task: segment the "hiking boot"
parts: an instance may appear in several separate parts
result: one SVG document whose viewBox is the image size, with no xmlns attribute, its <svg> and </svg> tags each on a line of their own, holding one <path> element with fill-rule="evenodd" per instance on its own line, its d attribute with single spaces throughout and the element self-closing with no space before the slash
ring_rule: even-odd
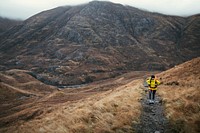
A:
<svg viewBox="0 0 200 133">
<path fill-rule="evenodd" d="M 149 100 L 149 104 L 152 104 L 153 102 L 153 100 Z"/>
</svg>

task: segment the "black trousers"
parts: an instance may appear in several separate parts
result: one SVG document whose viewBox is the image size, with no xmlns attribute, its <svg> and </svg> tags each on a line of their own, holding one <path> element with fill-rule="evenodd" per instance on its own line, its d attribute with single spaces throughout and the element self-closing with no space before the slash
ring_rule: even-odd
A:
<svg viewBox="0 0 200 133">
<path fill-rule="evenodd" d="M 150 100 L 154 100 L 155 98 L 155 96 L 156 90 L 149 90 L 149 98 Z"/>
</svg>

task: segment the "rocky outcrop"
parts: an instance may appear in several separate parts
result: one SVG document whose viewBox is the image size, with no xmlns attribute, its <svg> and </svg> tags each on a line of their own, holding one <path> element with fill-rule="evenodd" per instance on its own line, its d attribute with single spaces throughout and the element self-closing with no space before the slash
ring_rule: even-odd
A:
<svg viewBox="0 0 200 133">
<path fill-rule="evenodd" d="M 164 70 L 178 64 L 195 57 L 199 56 L 200 50 L 198 43 L 200 38 L 199 30 L 200 26 L 199 22 L 200 20 L 200 15 L 192 16 L 187 18 L 167 16 L 159 14 L 142 11 L 133 7 L 107 2 L 101 2 L 95 1 L 84 5 L 60 7 L 50 10 L 42 12 L 28 19 L 21 24 L 11 29 L 0 36 L 0 56 L 1 58 L 0 65 L 1 70 L 13 68 L 18 68 L 32 70 L 39 77 L 53 84 L 79 84 L 112 77 L 125 71 L 134 70 Z"/>
</svg>

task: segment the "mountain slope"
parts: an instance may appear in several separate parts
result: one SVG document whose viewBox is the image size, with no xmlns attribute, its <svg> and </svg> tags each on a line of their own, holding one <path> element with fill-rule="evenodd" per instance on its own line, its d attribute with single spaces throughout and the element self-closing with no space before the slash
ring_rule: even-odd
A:
<svg viewBox="0 0 200 133">
<path fill-rule="evenodd" d="M 200 15 L 194 15 L 196 16 L 192 16 L 187 19 L 187 24 L 184 26 L 180 41 L 178 42 L 178 46 L 180 49 L 181 52 L 182 50 L 181 56 L 184 58 L 192 58 L 190 59 L 197 57 L 194 55 L 199 55 L 198 53 L 200 52 L 199 49 L 200 51 L 199 43 L 200 31 L 196 29 L 199 29 L 200 27 Z"/>
<path fill-rule="evenodd" d="M 141 97 L 140 91 L 141 93 L 140 85 L 143 80 L 138 80 L 132 81 L 137 77 L 141 77 L 147 72 L 135 72 L 117 77 L 112 79 L 97 82 L 86 85 L 79 88 L 67 88 L 60 90 L 56 90 L 51 86 L 45 85 L 35 79 L 26 73 L 26 71 L 14 70 L 10 70 L 0 74 L 2 80 L 0 85 L 11 83 L 12 87 L 18 88 L 22 91 L 34 92 L 36 95 L 28 95 L 16 93 L 12 88 L 10 92 L 8 88 L 0 87 L 1 93 L 7 90 L 6 96 L 9 96 L 8 93 L 13 94 L 9 97 L 0 96 L 1 100 L 0 109 L 1 109 L 0 116 L 0 132 L 8 133 L 13 132 L 29 132 L 33 133 L 40 132 L 57 132 L 61 133 L 68 132 L 103 132 L 110 131 L 108 132 L 132 131 L 131 123 L 137 123 L 140 112 L 140 107 L 139 100 Z M 23 89 L 23 85 L 35 81 L 39 86 L 30 85 Z M 19 81 L 17 85 L 15 81 Z"/>
<path fill-rule="evenodd" d="M 174 130 L 176 132 L 187 132 L 196 133 L 200 131 L 200 105 L 199 107 L 200 99 L 200 68 L 199 70 L 200 62 L 200 57 L 194 59 L 184 63 L 166 71 L 159 74 L 157 76 L 162 78 L 163 85 L 159 87 L 158 93 L 160 94 L 163 99 L 163 102 L 165 106 L 166 110 L 165 112 L 168 119 L 171 120 L 172 124 L 176 127 Z"/>
<path fill-rule="evenodd" d="M 60 7 L 40 13 L 26 20 L 20 25 L 13 28 L 0 36 L 0 55 L 1 59 L 0 66 L 1 70 L 14 68 L 27 69 L 33 71 L 33 75 L 46 83 L 56 85 L 65 85 L 80 84 L 113 77 L 123 72 L 133 70 L 164 70 L 182 62 L 193 58 L 199 56 L 200 50 L 198 43 L 199 41 L 199 31 L 195 30 L 200 28 L 199 22 L 200 16 L 198 15 L 186 18 L 166 16 L 159 14 L 145 12 L 129 6 L 125 6 L 108 2 L 99 2 L 95 1 L 84 5 Z"/>
<path fill-rule="evenodd" d="M 31 92 L 34 92 L 39 95 L 27 95 L 27 93 L 15 93 L 15 90 L 11 89 L 5 89 L 5 90 L 9 91 L 11 90 L 10 94 L 15 94 L 13 98 L 8 96 L 6 100 L 2 97 L 5 95 L 0 95 L 1 101 L 0 107 L 1 111 L 0 116 L 0 132 L 10 133 L 11 132 L 30 132 L 34 133 L 39 132 L 75 132 L 112 132 L 110 133 L 119 132 L 132 132 L 136 131 L 133 125 L 139 126 L 138 125 L 143 111 L 149 112 L 149 117 L 156 114 L 147 108 L 142 110 L 141 105 L 143 101 L 142 95 L 146 94 L 144 91 L 143 82 L 144 76 L 152 74 L 145 72 L 133 72 L 124 74 L 118 77 L 102 81 L 95 82 L 78 88 L 67 88 L 60 90 L 53 89 L 54 87 L 45 85 L 35 79 L 26 73 L 28 71 L 15 70 L 12 70 L 1 73 L 1 80 L 0 84 L 1 94 L 4 92 L 4 88 L 3 84 L 10 84 L 14 87 Z M 171 121 L 168 129 L 168 127 L 161 130 L 168 131 L 170 127 L 170 132 L 189 132 L 194 133 L 199 132 L 199 99 L 199 87 L 200 73 L 199 69 L 200 58 L 197 58 L 168 70 L 156 75 L 158 78 L 162 78 L 161 80 L 163 84 L 158 88 L 158 93 L 162 99 L 159 103 L 159 106 L 164 105 L 166 117 Z M 20 88 L 26 84 L 34 80 L 38 85 L 42 84 L 43 95 L 38 91 L 37 87 L 30 88 L 29 86 L 26 88 Z M 152 124 L 152 121 L 147 120 L 148 126 Z M 153 106 L 144 104 L 150 108 Z M 155 128 L 161 125 L 156 125 L 153 129 L 157 129 Z M 156 118 L 160 120 L 164 118 Z"/>
<path fill-rule="evenodd" d="M 0 34 L 1 34 L 14 26 L 15 26 L 21 23 L 21 20 L 15 20 L 6 18 L 0 17 Z"/>
</svg>

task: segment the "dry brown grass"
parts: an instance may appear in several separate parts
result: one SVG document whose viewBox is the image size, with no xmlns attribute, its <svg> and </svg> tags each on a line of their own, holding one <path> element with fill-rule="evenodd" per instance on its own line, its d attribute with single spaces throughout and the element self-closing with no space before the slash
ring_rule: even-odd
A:
<svg viewBox="0 0 200 133">
<path fill-rule="evenodd" d="M 52 92 L 57 89 L 56 88 L 51 86 L 46 85 L 34 78 L 30 75 L 26 73 L 29 71 L 13 69 L 5 72 L 1 72 L 0 74 L 0 78 L 3 85 L 4 83 L 4 86 L 7 86 L 16 90 L 24 92 L 31 93 L 37 95 L 42 95 L 51 92 Z"/>
<path fill-rule="evenodd" d="M 132 132 L 133 130 L 131 124 L 135 123 L 139 121 L 140 111 L 141 106 L 138 99 L 141 99 L 141 91 L 140 87 L 141 83 L 141 80 L 135 80 L 137 81 L 132 81 L 125 85 L 121 85 L 114 89 L 95 94 L 86 98 L 77 101 L 71 102 L 70 101 L 63 103 L 59 103 L 55 106 L 47 107 L 48 111 L 39 116 L 34 119 L 27 122 L 19 122 L 18 124 L 6 129 L 6 128 L 1 130 L 7 132 L 20 133 L 24 133 L 28 132 L 31 133 L 42 132 L 46 132 L 50 133 L 52 132 L 67 133 L 65 132 L 74 133 L 82 132 L 88 133 L 92 132 L 99 133 L 103 133 L 108 132 L 112 133 L 117 132 Z M 59 97 L 67 95 L 62 91 L 51 94 L 47 99 L 53 99 Z"/>
<path fill-rule="evenodd" d="M 22 70 L 18 70 L 14 69 L 16 70 L 11 70 L 3 72 L 0 73 L 0 128 L 5 127 L 10 127 L 8 126 L 14 125 L 20 121 L 27 121 L 34 118 L 39 115 L 43 112 L 42 108 L 44 107 L 39 104 L 38 104 L 41 98 L 42 97 L 55 91 L 56 91 L 56 88 L 51 86 L 46 85 L 39 81 L 34 78 L 28 74 L 26 73 L 29 71 Z M 5 131 L 0 131 L 0 132 L 4 132 Z"/>
<path fill-rule="evenodd" d="M 0 99 L 5 95 L 10 102 L 4 102 L 0 107 L 2 109 L 8 109 L 1 114 L 0 122 L 1 124 L 0 132 L 27 133 L 36 133 L 40 132 L 49 133 L 53 132 L 64 133 L 93 133 L 93 132 L 97 133 L 134 132 L 131 125 L 139 122 L 139 118 L 141 113 L 141 107 L 140 100 L 142 96 L 141 94 L 143 90 L 141 87 L 143 81 L 137 78 L 145 78 L 141 75 L 149 74 L 145 72 L 136 72 L 125 74 L 115 78 L 96 82 L 82 87 L 78 89 L 73 89 L 67 88 L 63 90 L 52 91 L 53 88 L 45 85 L 29 76 L 23 71 L 14 70 L 1 74 L 1 95 Z M 159 88 L 158 92 L 161 96 L 166 109 L 166 116 L 170 119 L 173 126 L 175 126 L 174 130 L 177 132 L 199 132 L 200 116 L 199 109 L 200 111 L 200 85 L 199 87 L 200 79 L 200 74 L 199 70 L 200 62 L 200 58 L 196 59 L 157 75 L 157 76 L 162 78 L 163 83 Z M 18 99 L 23 96 L 27 96 L 29 98 L 23 99 Z M 34 94 L 34 97 L 29 97 L 27 95 L 31 95 Z M 10 96 L 7 94 L 13 94 Z"/>
<path fill-rule="evenodd" d="M 200 62 L 200 58 L 197 58 L 193 60 L 185 63 L 160 74 L 157 76 L 162 78 L 163 85 L 161 87 L 160 85 L 159 93 L 163 99 L 164 104 L 165 102 L 166 112 L 166 116 L 171 120 L 173 125 L 175 125 L 175 129 L 174 130 L 178 132 L 188 132 L 193 133 L 200 132 L 200 68 L 199 70 Z"/>
</svg>

